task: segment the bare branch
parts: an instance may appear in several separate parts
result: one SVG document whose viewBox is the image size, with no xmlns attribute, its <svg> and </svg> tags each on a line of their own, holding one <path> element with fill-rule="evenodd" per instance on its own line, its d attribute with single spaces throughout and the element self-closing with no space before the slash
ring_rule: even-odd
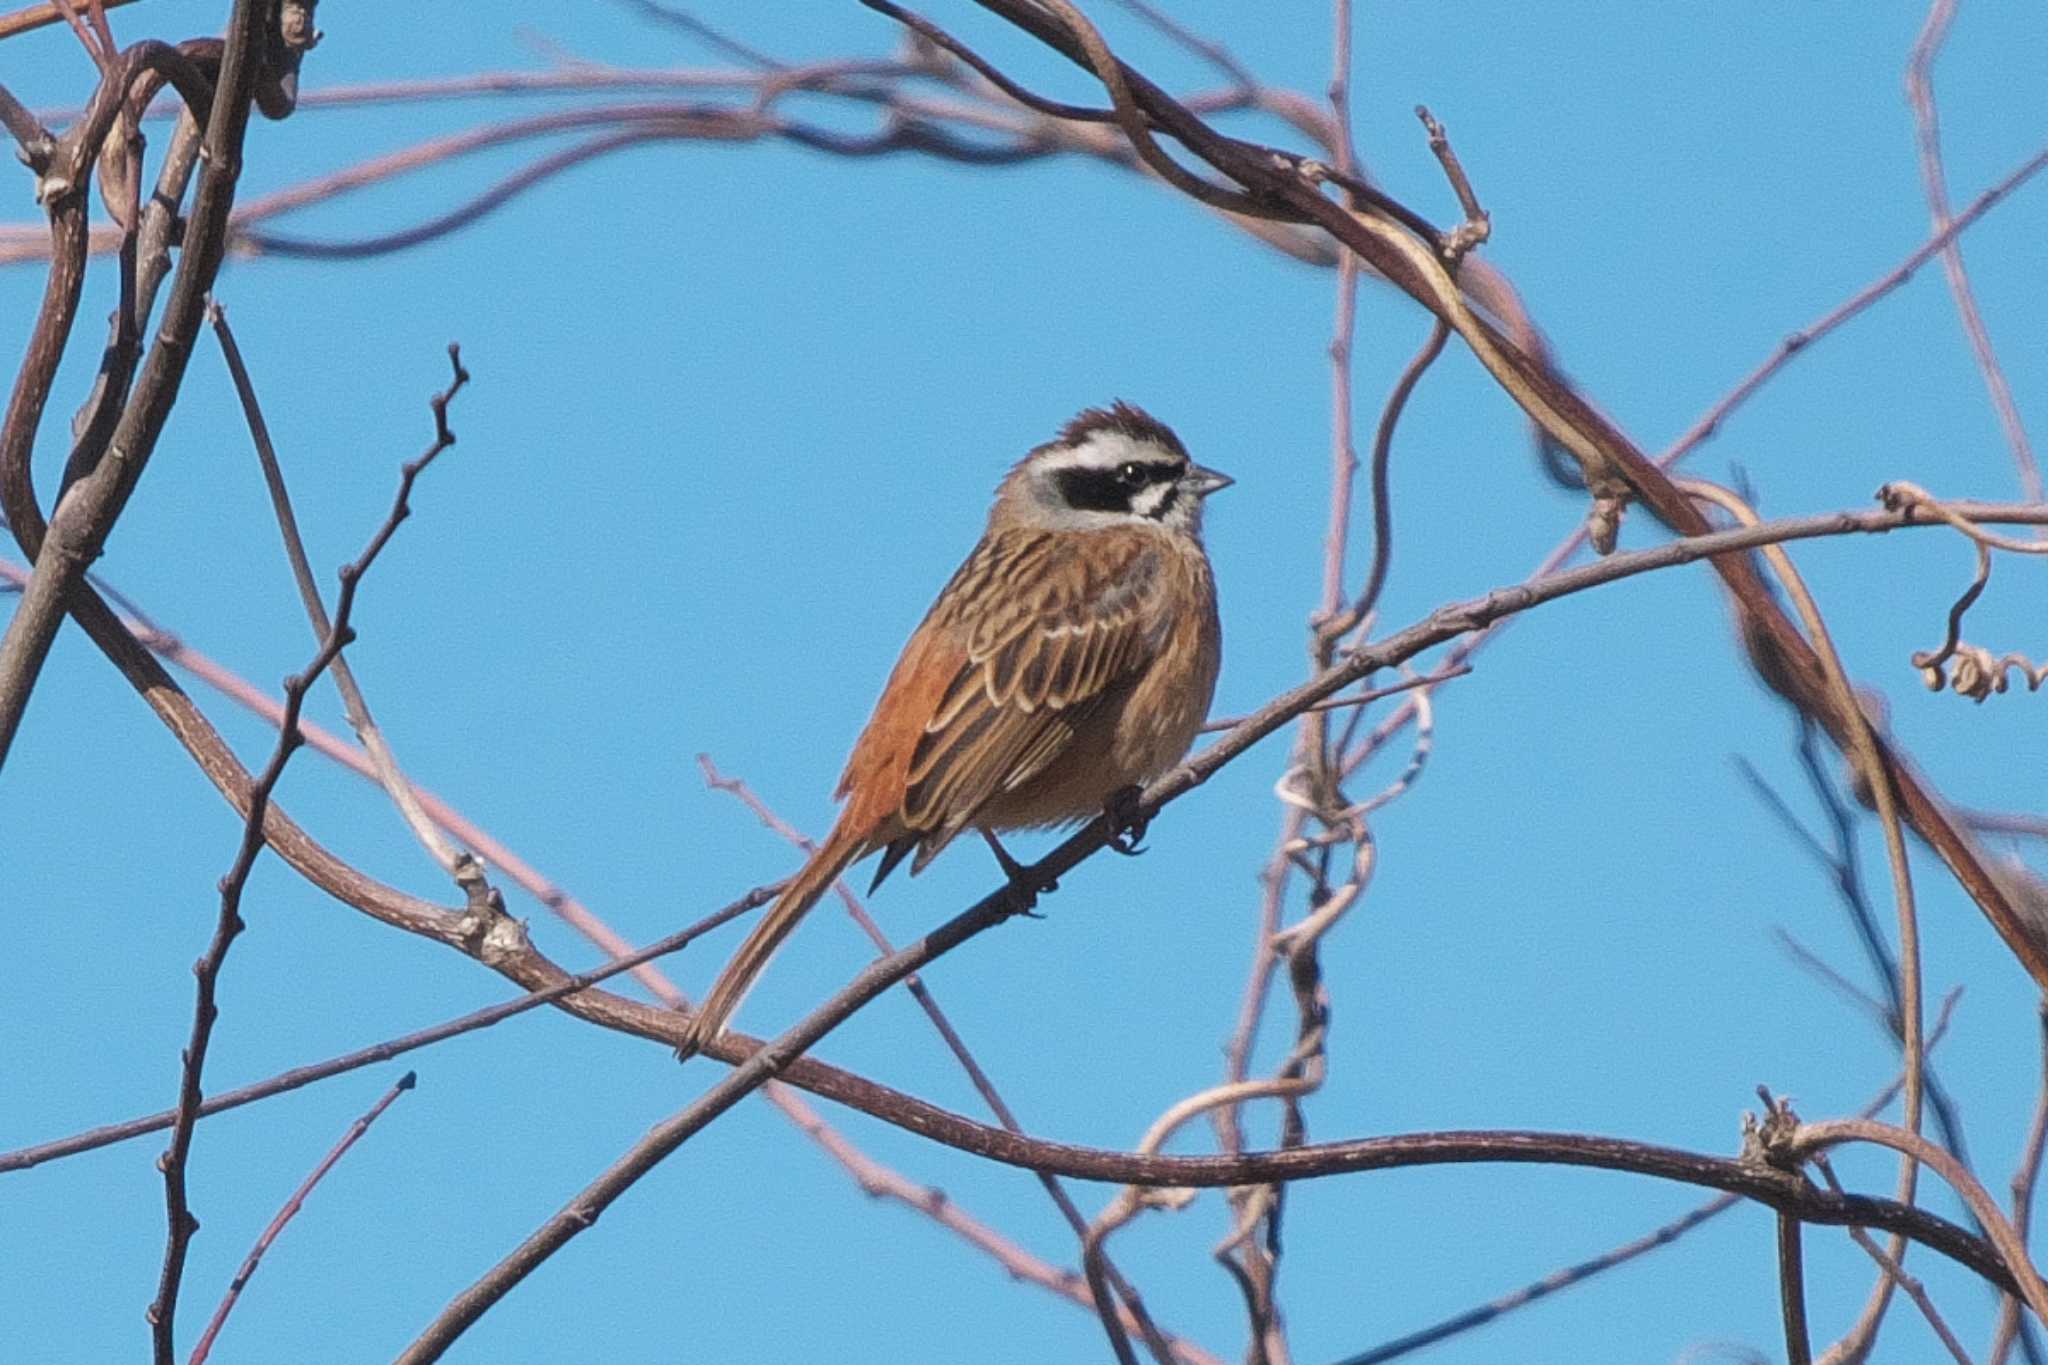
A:
<svg viewBox="0 0 2048 1365">
<path fill-rule="evenodd" d="M 1678 1240 L 1691 1230 L 1741 1202 L 1740 1195 L 1724 1194 L 1709 1200 L 1643 1235 L 1587 1260 L 1563 1268 L 1488 1302 L 1340 1361 L 1337 1365 L 1381 1365 L 1479 1326 Z M 1958 989 L 1945 997 L 1927 1043 L 1931 1052 L 1946 1035 L 1953 1011 L 1961 995 Z M 1894 1099 L 1903 1081 L 1896 1079 L 1865 1104 L 1861 1112 L 1864 1117 L 1876 1116 Z"/>
<path fill-rule="evenodd" d="M 920 976 L 913 974 L 904 983 L 997 1121 L 1010 1133 L 1023 1133 L 1022 1125 Z M 696 755 L 708 787 L 730 794 L 752 811 L 762 824 L 808 855 L 816 851 L 816 842 L 783 820 L 744 780 L 722 774 L 706 753 Z M 1172 1365 L 1176 1346 L 1152 1321 L 1137 1291 L 1114 1266 L 1103 1263 L 1105 1288 L 1115 1290 L 1161 1365 Z M 849 915 L 884 957 L 896 950 L 842 878 L 833 887 Z M 1038 1172 L 1039 1181 L 1077 1237 L 1086 1238 L 1089 1224 L 1056 1176 Z M 1129 1353 L 1114 1296 L 1104 1292 L 1094 1294 L 1094 1304 L 1113 1343 L 1122 1343 L 1120 1354 Z"/>
<path fill-rule="evenodd" d="M 769 70 L 783 69 L 786 65 L 722 32 L 686 10 L 654 0 L 619 0 L 622 4 L 653 21 L 689 34 L 714 50 L 735 58 L 748 65 Z"/>
<path fill-rule="evenodd" d="M 1892 1278 L 1921 1311 L 1926 1321 L 1959 1365 L 1971 1365 L 1969 1357 L 1936 1308 L 1921 1282 L 1862 1229 L 1852 1226 L 1847 1230 L 1850 1236 L 1877 1264 L 1882 1272 Z M 1839 1191 L 1842 1187 L 1825 1155 L 1815 1157 L 1814 1163 L 1822 1172 L 1830 1188 Z"/>
<path fill-rule="evenodd" d="M 419 474 L 454 441 L 445 421 L 447 403 L 469 379 L 452 344 L 448 352 L 454 375 L 449 387 L 433 400 L 437 438 L 419 458 L 405 463 L 391 509 L 358 558 L 341 568 L 341 589 L 331 625 L 307 669 L 284 682 L 284 718 L 268 764 L 253 786 L 235 861 L 220 883 L 220 909 L 209 945 L 193 970 L 197 981 L 193 1021 L 182 1061 L 180 1090 L 169 1142 L 158 1164 L 165 1180 L 168 1232 L 157 1294 L 148 1311 L 157 1365 L 174 1365 L 175 1313 L 189 1242 L 199 1225 L 187 1205 L 185 1169 L 201 1102 L 201 1077 L 217 1012 L 214 1001 L 217 980 L 229 948 L 244 927 L 239 908 L 248 877 L 265 842 L 264 826 L 270 797 L 294 751 L 303 743 L 296 724 L 309 690 L 354 637 L 351 621 L 359 583 L 409 512 L 409 493 Z M 248 27 L 252 42 L 258 28 Z"/>
<path fill-rule="evenodd" d="M 1803 1256 L 1801 1245 L 1801 1225 L 1796 1217 L 1781 1212 L 1777 1218 L 1777 1255 L 1782 1317 L 1787 1350 L 1788 1365 L 1811 1365 L 1812 1355 L 1806 1319 Z"/>
<path fill-rule="evenodd" d="M 460 1035 L 484 1029 L 545 1004 L 551 1004 L 679 950 L 702 935 L 772 900 L 782 884 L 777 883 L 756 888 L 688 927 L 592 971 L 566 977 L 552 985 L 434 1026 L 317 1063 L 292 1069 L 259 1082 L 204 1098 L 194 1116 L 203 1118 L 396 1057 Z M 22 1170 L 172 1127 L 178 1111 L 168 1110 L 0 1155 L 0 1174 Z"/>
<path fill-rule="evenodd" d="M 891 1199 L 948 1229 L 974 1248 L 994 1258 L 1011 1275 L 1092 1310 L 1094 1303 L 1079 1273 L 1047 1263 L 972 1216 L 957 1199 L 917 1183 L 860 1151 L 828 1124 L 793 1088 L 779 1083 L 766 1088 L 766 1097 L 795 1127 L 834 1160 L 869 1196 Z M 616 960 L 673 1010 L 687 1009 L 687 1000 L 647 959 L 673 950 L 701 931 L 771 899 L 779 884 L 751 892 L 716 917 L 639 953 L 583 904 L 432 793 L 421 790 L 421 800 L 431 817 Z M 612 969 L 576 976 L 554 975 L 535 953 L 515 966 L 497 963 L 504 975 L 532 986 L 533 995 L 332 1061 L 295 1069 L 267 1082 L 211 1098 L 202 1107 L 202 1116 L 399 1054 L 578 991 L 614 973 Z M 275 726 L 283 719 L 281 705 L 149 620 L 123 600 L 132 618 L 123 624 L 165 658 L 196 675 Z M 174 1111 L 167 1112 L 0 1156 L 0 1174 L 170 1126 Z M 441 926 L 442 912 L 418 902 L 405 909 L 390 903 L 391 892 L 381 892 L 349 901 L 401 927 L 476 952 L 457 926 Z M 303 719 L 299 729 L 310 747 L 373 782 L 377 777 L 366 753 Z M 1173 1342 L 1178 1358 L 1196 1365 L 1218 1365 L 1214 1357 L 1192 1342 Z M 273 846 L 304 838 L 292 826 L 281 839 L 280 814 L 273 803 L 269 821 Z M 24 584 L 28 574 L 0 559 L 0 582 Z M 166 681 L 146 694 L 159 703 L 177 695 Z M 623 1024 L 599 1008 L 586 1017 L 615 1029 Z M 849 1085 L 867 1085 L 847 1076 Z"/>
<path fill-rule="evenodd" d="M 1850 681 L 1816 602 L 1781 545 L 1765 546 L 1762 553 L 1797 609 L 1833 700 L 1844 752 L 1872 790 L 1887 849 L 1895 895 L 1899 940 L 1898 1030 L 1904 1061 L 1904 1120 L 1907 1131 L 1918 1134 L 1924 1097 L 1924 1047 L 1921 960 L 1916 903 L 1905 846 L 1900 803 L 1887 776 L 1880 739 Z M 1880 1326 L 1896 1281 L 1881 1275 L 1864 1312 L 1839 1349 L 1844 1356 L 1860 1358 Z M 1680 489 L 1715 504 L 1746 525 L 1759 524 L 1753 509 L 1732 492 L 1698 480 L 1681 480 Z M 1901 1162 L 1897 1198 L 1911 1204 L 1917 1185 L 1917 1166 L 1911 1158 Z M 1895 1236 L 1890 1254 L 1893 1261 L 1903 1261 L 1905 1240 Z M 1781 1269 L 1787 1238 L 1797 1236 L 1780 1225 Z M 1788 1350 L 1794 1324 L 1788 1298 Z M 1797 1323 L 1803 1333 L 1803 1305 Z"/>
<path fill-rule="evenodd" d="M 189 1365 L 203 1365 L 226 1319 L 267 1251 L 285 1226 L 298 1212 L 313 1188 L 366 1132 L 368 1128 L 401 1094 L 415 1087 L 416 1073 L 408 1071 L 364 1114 L 353 1123 L 344 1135 L 294 1192 L 262 1233 L 236 1273 L 189 1359 Z"/>
<path fill-rule="evenodd" d="M 1099 76 L 1119 106 L 1119 124 L 1143 156 L 1152 143 L 1145 117 L 1156 120 L 1195 156 L 1245 188 L 1272 215 L 1319 225 L 1456 331 L 1473 355 L 1541 430 L 1579 461 L 1596 510 L 1626 495 L 1676 531 L 1692 537 L 1708 529 L 1705 517 L 1645 454 L 1559 375 L 1544 356 L 1532 355 L 1466 304 L 1462 291 L 1432 246 L 1392 219 L 1356 214 L 1326 197 L 1300 163 L 1218 133 L 1155 84 L 1116 62 L 1066 0 L 979 0 L 980 4 Z M 1815 718 L 1844 752 L 1874 747 L 1882 780 L 1897 788 L 1904 817 L 1940 856 L 2034 979 L 2048 988 L 2048 933 L 2022 912 L 1974 844 L 1951 820 L 1947 805 L 1884 736 L 1874 736 L 1834 704 L 1818 659 L 1751 560 L 1727 556 L 1713 563 L 1751 638 L 1790 665 L 1771 678 L 1786 699 Z"/>
<path fill-rule="evenodd" d="M 63 21 L 65 17 L 65 5 L 58 3 L 36 3 L 0 16 L 0 40 Z M 104 7 L 112 8 L 131 3 L 133 0 L 99 0 Z"/>
<path fill-rule="evenodd" d="M 1978 196 L 1960 213 L 1946 223 L 1895 267 L 1814 321 L 1786 335 L 1769 358 L 1748 374 L 1656 458 L 1659 465 L 1667 467 L 1716 434 L 1724 421 L 1795 356 L 1906 283 L 1927 263 L 1959 238 L 1963 230 L 2048 166 L 2048 148 L 2027 159 Z"/>
<path fill-rule="evenodd" d="M 2019 1292 L 2037 1316 L 2048 1322 L 2048 1288 L 2028 1258 L 2022 1240 L 1982 1186 L 1952 1156 L 1916 1133 L 1869 1119 L 1846 1118 L 1799 1124 L 1787 1140 L 1788 1151 L 1804 1160 L 1846 1142 L 1866 1142 L 1887 1147 L 1929 1167 L 1945 1181 L 1985 1227 L 1987 1237 L 2013 1275 Z"/>
<path fill-rule="evenodd" d="M 2048 1145 L 2048 1002 L 2037 1008 L 2037 1022 L 2041 1038 L 2042 1076 L 2024 1148 L 2011 1180 L 2013 1226 L 2022 1243 L 2029 1241 L 2032 1205 L 2044 1150 Z M 2016 1340 L 2024 1344 L 2024 1321 L 2018 1299 L 2008 1293 L 2001 1302 L 1997 1328 L 1989 1356 L 1989 1365 L 2003 1365 Z"/>
<path fill-rule="evenodd" d="M 482 867 L 474 855 L 454 847 L 435 826 L 390 749 L 345 658 L 337 655 L 330 668 L 347 716 L 373 766 L 378 779 L 414 836 L 468 898 L 490 894 Z M 331 623 L 294 514 L 281 469 L 254 387 L 223 308 L 210 298 L 207 311 L 241 403 L 285 547 L 287 558 L 316 639 L 324 639 L 331 631 Z M 430 459 L 457 439 L 446 423 L 444 397 L 433 406 L 437 425 L 436 449 L 424 458 Z"/>
<path fill-rule="evenodd" d="M 1951 239 L 1941 250 L 1944 273 L 1960 319 L 2011 452 L 2024 495 L 2031 501 L 2044 500 L 2043 479 L 2007 380 L 1978 307 L 1957 240 Z M 1932 78 L 1933 64 L 1946 40 L 1957 7 L 1956 0 L 1934 0 L 1912 51 L 1905 76 L 1906 95 L 1915 112 L 1921 176 L 1934 231 L 1947 227 L 1950 215 L 1939 119 Z"/>
</svg>

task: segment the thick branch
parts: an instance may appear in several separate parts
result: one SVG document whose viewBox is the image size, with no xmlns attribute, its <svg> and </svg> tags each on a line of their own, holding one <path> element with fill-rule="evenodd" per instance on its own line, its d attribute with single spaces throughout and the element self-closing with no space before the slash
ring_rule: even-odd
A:
<svg viewBox="0 0 2048 1365">
<path fill-rule="evenodd" d="M 1035 0 L 979 0 L 980 4 L 1096 74 L 1120 104 L 1126 97 L 1143 117 L 1120 120 L 1143 154 L 1149 141 L 1148 120 L 1274 211 L 1321 227 L 1458 333 L 1472 353 L 1536 425 L 1580 461 L 1592 490 L 1608 502 L 1623 492 L 1632 495 L 1665 524 L 1686 537 L 1708 530 L 1706 518 L 1655 464 L 1539 356 L 1533 356 L 1465 304 L 1461 290 L 1430 246 L 1387 218 L 1357 213 L 1326 197 L 1299 161 L 1218 133 L 1130 66 L 1108 60 L 1099 40 L 1070 28 Z M 1885 779 L 1895 786 L 1906 818 L 1973 898 L 2029 975 L 2048 989 L 2048 928 L 2031 922 L 1940 799 L 1887 738 L 1877 739 Z M 1747 557 L 1716 559 L 1715 568 L 1735 601 L 1747 636 L 1787 664 L 1770 678 L 1787 699 L 1818 722 L 1845 753 L 1852 747 L 1861 719 L 1841 712 L 1824 681 L 1819 660 Z"/>
</svg>

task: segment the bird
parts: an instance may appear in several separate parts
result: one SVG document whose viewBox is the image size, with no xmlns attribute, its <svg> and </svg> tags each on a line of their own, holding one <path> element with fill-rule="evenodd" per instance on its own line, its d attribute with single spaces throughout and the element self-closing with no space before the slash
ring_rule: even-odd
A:
<svg viewBox="0 0 2048 1365">
<path fill-rule="evenodd" d="M 730 959 L 706 995 L 677 1054 L 685 1060 L 718 1036 L 776 949 L 842 873 L 865 856 L 882 854 L 870 891 L 908 856 L 913 877 L 970 827 L 981 832 L 1016 889 L 1035 895 L 996 836 L 1009 830 L 1066 826 L 1108 811 L 1119 851 L 1132 852 L 1142 827 L 1130 818 L 1137 790 L 1181 760 L 1206 719 L 1221 664 L 1221 628 L 1213 572 L 1201 535 L 1204 501 L 1234 480 L 1194 462 L 1172 429 L 1121 398 L 1105 408 L 1085 408 L 1014 465 L 998 485 L 984 533 L 909 638 L 852 750 L 835 795 L 844 804 L 836 822 Z"/>
</svg>

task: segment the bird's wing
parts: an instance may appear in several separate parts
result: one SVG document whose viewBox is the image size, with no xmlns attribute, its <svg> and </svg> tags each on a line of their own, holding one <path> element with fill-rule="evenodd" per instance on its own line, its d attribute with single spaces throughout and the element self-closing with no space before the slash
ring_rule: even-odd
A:
<svg viewBox="0 0 2048 1365">
<path fill-rule="evenodd" d="M 902 825 L 917 838 L 920 867 L 964 828 L 993 796 L 1020 787 L 1058 758 L 1094 709 L 1131 681 L 1157 649 L 1166 623 L 1158 604 L 1164 569 L 1160 548 L 1146 535 L 1010 532 L 987 540 L 955 577 L 922 628 L 958 650 L 947 686 L 938 695 L 909 754 L 900 809 Z"/>
</svg>

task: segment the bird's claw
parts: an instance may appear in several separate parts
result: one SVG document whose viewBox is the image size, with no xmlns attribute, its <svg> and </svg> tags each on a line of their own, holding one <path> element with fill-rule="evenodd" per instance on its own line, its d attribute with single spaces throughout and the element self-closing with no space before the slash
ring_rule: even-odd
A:
<svg viewBox="0 0 2048 1365">
<path fill-rule="evenodd" d="M 1044 918 L 1034 908 L 1039 895 L 1057 891 L 1058 881 L 1051 877 L 1034 875 L 1031 870 L 1013 858 L 991 832 L 983 831 L 985 839 L 1007 880 L 1006 893 L 1010 902 L 1010 914 L 1035 918 Z"/>
<path fill-rule="evenodd" d="M 1114 793 L 1105 804 L 1104 817 L 1109 829 L 1106 846 L 1122 856 L 1137 856 L 1146 851 L 1141 845 L 1151 818 L 1142 812 L 1140 788 L 1128 786 Z"/>
<path fill-rule="evenodd" d="M 1009 903 L 1007 908 L 1010 915 L 1044 920 L 1044 914 L 1034 909 L 1040 889 L 1026 878 L 1013 877 L 1006 885 L 1004 893 Z M 1048 890 L 1054 889 L 1055 884 L 1049 883 L 1043 889 Z"/>
</svg>

